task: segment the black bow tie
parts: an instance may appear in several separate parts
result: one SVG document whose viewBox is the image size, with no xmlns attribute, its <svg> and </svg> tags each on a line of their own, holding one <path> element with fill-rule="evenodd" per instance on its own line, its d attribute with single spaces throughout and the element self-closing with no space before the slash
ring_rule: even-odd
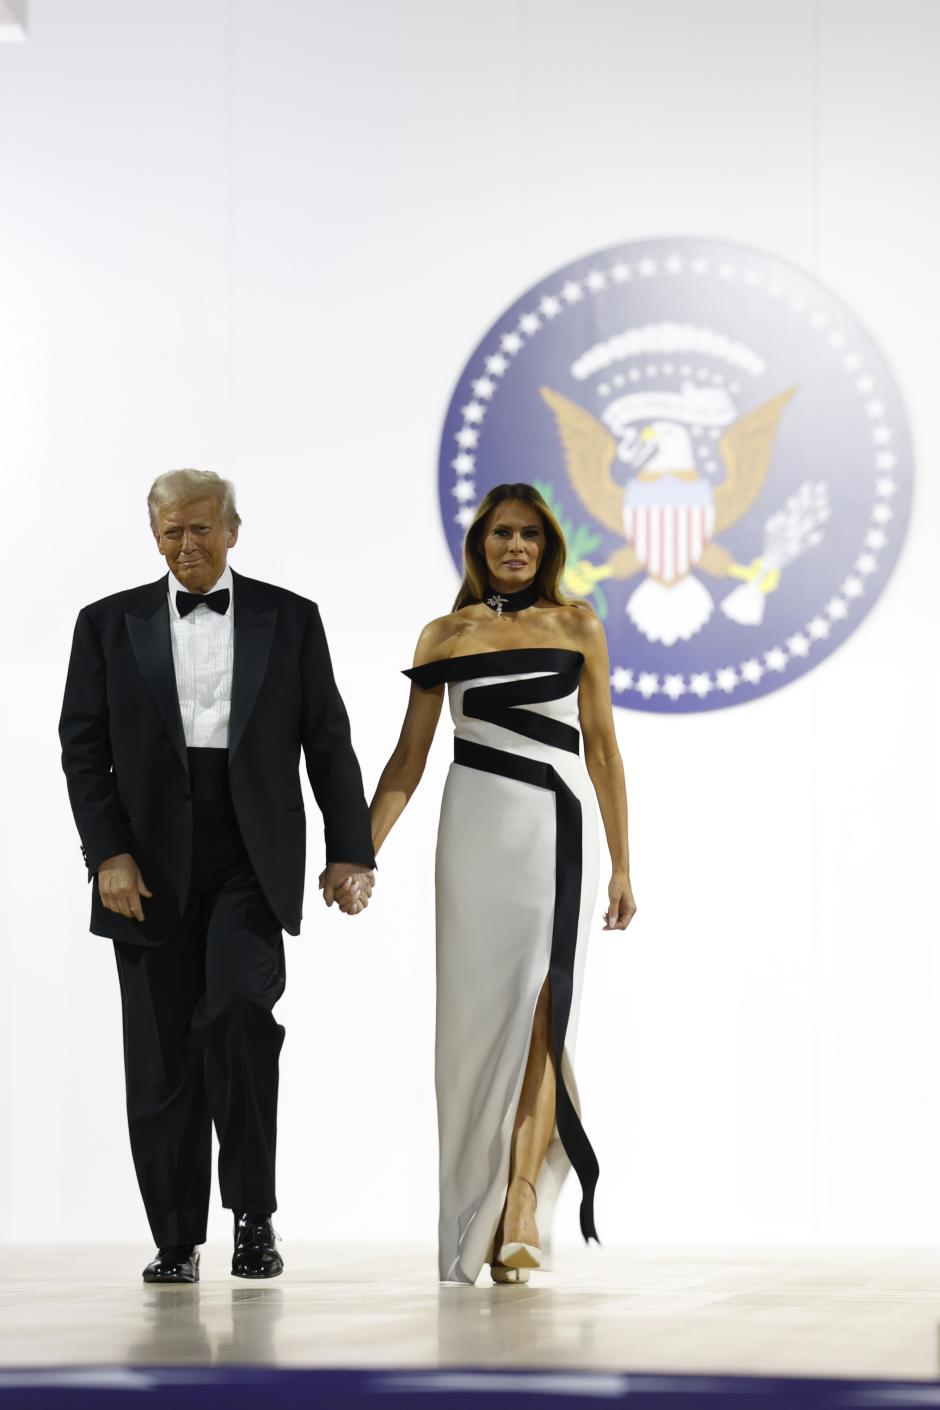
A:
<svg viewBox="0 0 940 1410">
<path fill-rule="evenodd" d="M 228 610 L 230 594 L 228 589 L 222 589 L 206 595 L 191 594 L 183 591 L 176 591 L 176 604 L 180 617 L 184 618 L 200 605 L 204 605 L 220 615 L 224 615 Z"/>
</svg>

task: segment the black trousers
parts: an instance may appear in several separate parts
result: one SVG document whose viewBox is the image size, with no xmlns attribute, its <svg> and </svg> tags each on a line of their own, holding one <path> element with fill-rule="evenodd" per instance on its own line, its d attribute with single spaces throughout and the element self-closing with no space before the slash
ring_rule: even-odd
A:
<svg viewBox="0 0 940 1410">
<path fill-rule="evenodd" d="M 254 877 L 239 834 L 227 787 L 227 750 L 189 750 L 194 812 L 193 883 L 188 907 L 177 934 L 162 946 L 146 948 L 114 942 L 122 997 L 127 1108 L 132 1154 L 151 1229 L 157 1246 L 205 1241 L 211 1179 L 211 1127 L 214 1122 L 219 1142 L 219 1180 L 223 1205 L 235 1210 L 269 1214 L 276 1208 L 275 1165 L 278 1064 L 284 1033 L 271 1012 L 284 990 L 286 977 L 282 932 Z"/>
</svg>

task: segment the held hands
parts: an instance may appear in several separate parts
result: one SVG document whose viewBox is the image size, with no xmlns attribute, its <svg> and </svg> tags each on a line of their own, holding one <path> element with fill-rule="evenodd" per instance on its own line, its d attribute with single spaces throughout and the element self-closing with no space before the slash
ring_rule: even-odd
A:
<svg viewBox="0 0 940 1410">
<path fill-rule="evenodd" d="M 343 915 L 356 915 L 367 907 L 375 881 L 374 871 L 364 868 L 361 864 L 334 862 L 328 864 L 319 876 L 319 887 L 323 892 L 324 902 L 329 908 L 335 901 Z"/>
<path fill-rule="evenodd" d="M 129 918 L 143 921 L 142 897 L 150 898 L 153 894 L 146 885 L 139 869 L 131 854 L 119 854 L 104 861 L 98 869 L 98 885 L 100 898 L 106 909 Z"/>
<path fill-rule="evenodd" d="M 608 888 L 609 904 L 604 916 L 604 930 L 625 930 L 637 910 L 628 874 L 614 871 Z"/>
</svg>

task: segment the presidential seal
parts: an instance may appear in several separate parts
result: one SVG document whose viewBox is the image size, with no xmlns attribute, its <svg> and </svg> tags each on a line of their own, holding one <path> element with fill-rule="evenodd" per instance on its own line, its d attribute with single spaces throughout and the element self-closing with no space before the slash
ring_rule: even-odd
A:
<svg viewBox="0 0 940 1410">
<path fill-rule="evenodd" d="M 614 703 L 631 708 L 684 714 L 750 701 L 796 679 L 824 660 L 856 629 L 879 596 L 901 549 L 911 505 L 911 451 L 905 411 L 890 371 L 873 339 L 845 306 L 811 277 L 768 254 L 725 242 L 677 237 L 623 245 L 579 260 L 539 283 L 499 318 L 471 356 L 458 382 L 445 422 L 438 472 L 444 532 L 459 568 L 463 535 L 480 497 L 495 483 L 524 479 L 536 484 L 561 519 L 569 541 L 565 590 L 590 601 L 606 625 Z"/>
</svg>

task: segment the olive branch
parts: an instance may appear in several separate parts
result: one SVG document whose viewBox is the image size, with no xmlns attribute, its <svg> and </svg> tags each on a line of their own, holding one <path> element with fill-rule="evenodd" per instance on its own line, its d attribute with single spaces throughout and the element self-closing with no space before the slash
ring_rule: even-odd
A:
<svg viewBox="0 0 940 1410">
<path fill-rule="evenodd" d="M 539 492 L 561 527 L 568 545 L 568 562 L 577 563 L 596 550 L 602 544 L 602 535 L 583 522 L 575 525 L 566 514 L 552 486 L 547 481 L 533 480 L 533 486 Z M 600 584 L 596 582 L 588 591 L 588 596 L 593 598 L 598 617 L 604 622 L 608 615 L 608 604 L 606 596 Z"/>
</svg>

